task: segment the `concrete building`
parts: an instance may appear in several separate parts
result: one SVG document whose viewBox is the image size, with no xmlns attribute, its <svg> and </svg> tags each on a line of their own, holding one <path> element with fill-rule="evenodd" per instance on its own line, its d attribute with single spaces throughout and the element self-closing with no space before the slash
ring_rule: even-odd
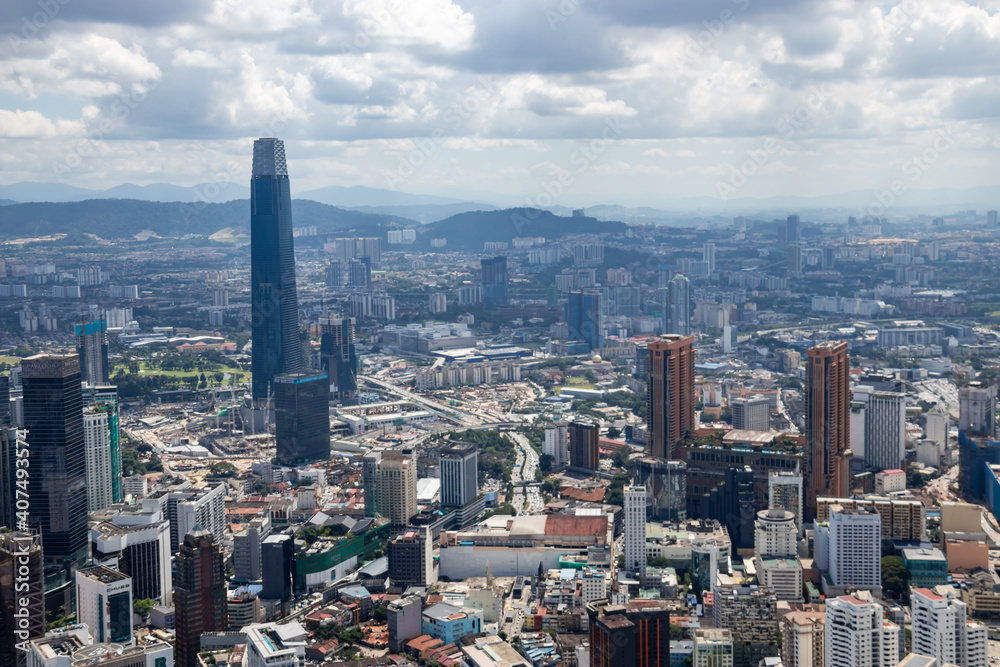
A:
<svg viewBox="0 0 1000 667">
<path fill-rule="evenodd" d="M 862 385 L 855 388 L 853 401 L 864 405 L 864 459 L 866 468 L 872 470 L 898 469 L 905 457 L 905 418 L 906 402 L 904 393 L 881 391 L 875 391 L 870 387 Z"/>
<path fill-rule="evenodd" d="M 755 524 L 755 553 L 758 558 L 769 558 L 774 557 L 785 558 L 794 557 L 797 552 L 796 542 L 797 534 L 797 528 L 795 522 L 795 516 L 791 511 L 780 509 L 771 509 L 758 512 Z"/>
<path fill-rule="evenodd" d="M 557 470 L 569 464 L 569 453 L 568 448 L 567 425 L 564 423 L 550 423 L 545 426 L 545 434 L 542 449 L 543 455 L 547 455 L 552 457 L 552 467 Z"/>
<path fill-rule="evenodd" d="M 935 658 L 942 664 L 953 664 L 962 667 L 987 667 L 989 662 L 987 637 L 985 625 L 969 621 L 967 605 L 960 600 L 942 595 L 928 588 L 920 587 L 911 591 L 912 652 Z"/>
<path fill-rule="evenodd" d="M 625 570 L 645 577 L 647 556 L 646 545 L 646 487 L 627 485 L 624 489 L 624 498 Z"/>
<path fill-rule="evenodd" d="M 646 457 L 631 459 L 634 466 L 633 484 L 645 486 L 647 493 L 647 518 L 673 522 L 685 522 L 687 517 L 687 465 L 682 461 L 667 461 Z"/>
<path fill-rule="evenodd" d="M 774 657 L 778 655 L 778 648 L 775 642 L 778 630 L 777 605 L 777 596 L 767 589 L 754 587 L 723 586 L 716 589 L 714 598 L 713 617 L 715 627 L 729 629 L 732 633 L 734 645 L 734 667 L 751 667 L 758 664 L 764 657 Z"/>
<path fill-rule="evenodd" d="M 43 574 L 43 561 L 41 539 L 39 535 L 25 532 L 0 532 L 0 642 L 10 648 L 23 641 L 36 639 L 45 635 L 45 620 Z M 24 659 L 20 652 L 8 649 L 0 652 L 0 667 L 23 667 Z M 20 618 L 14 614 L 21 608 L 26 616 Z"/>
<path fill-rule="evenodd" d="M 591 667 L 621 667 L 625 665 L 649 666 L 665 664 L 665 660 L 669 653 L 669 604 L 663 600 L 631 600 L 623 605 L 612 604 L 607 600 L 601 600 L 585 605 L 589 622 Z"/>
<path fill-rule="evenodd" d="M 293 537 L 285 533 L 267 536 L 261 543 L 261 576 L 263 587 L 260 594 L 261 598 L 267 600 L 277 600 L 283 604 L 292 599 L 292 582 L 294 566 L 294 552 L 295 548 Z"/>
<path fill-rule="evenodd" d="M 432 314 L 442 314 L 447 312 L 447 296 L 443 293 L 432 293 L 429 297 L 429 312 Z"/>
<path fill-rule="evenodd" d="M 883 619 L 883 609 L 880 604 L 854 596 L 843 596 L 827 600 L 824 646 L 825 667 L 895 667 L 899 661 L 899 626 Z"/>
<path fill-rule="evenodd" d="M 570 465 L 575 468 L 580 468 L 588 470 L 599 470 L 599 434 L 600 424 L 587 420 L 577 420 L 570 423 L 568 430 Z"/>
<path fill-rule="evenodd" d="M 694 358 L 694 337 L 669 334 L 647 344 L 650 354 L 649 363 L 648 393 L 649 409 L 648 426 L 649 454 L 654 458 L 678 460 L 678 445 L 687 431 L 695 428 Z"/>
<path fill-rule="evenodd" d="M 947 558 L 941 550 L 936 548 L 905 548 L 901 550 L 904 566 L 910 574 L 909 582 L 912 587 L 925 588 L 931 588 L 948 583 L 948 576 L 949 570 Z"/>
<path fill-rule="evenodd" d="M 134 644 L 133 629 L 133 600 L 131 579 L 126 574 L 104 566 L 96 566 L 76 571 L 77 621 L 87 624 L 96 643 L 112 643 L 130 646 Z"/>
<path fill-rule="evenodd" d="M 770 427 L 770 399 L 766 396 L 751 396 L 747 397 L 735 397 L 730 400 L 730 406 L 732 413 L 732 423 L 734 429 L 758 431 L 768 431 Z"/>
<path fill-rule="evenodd" d="M 825 667 L 825 612 L 817 611 L 794 611 L 783 616 L 779 622 L 779 628 L 782 637 L 781 658 L 784 667 Z"/>
<path fill-rule="evenodd" d="M 233 535 L 233 552 L 234 578 L 239 581 L 259 581 L 261 577 L 261 545 L 263 541 L 270 533 L 271 529 L 270 514 L 253 518 L 241 531 Z"/>
<path fill-rule="evenodd" d="M 482 611 L 470 608 L 461 608 L 445 603 L 439 603 L 429 607 L 422 612 L 421 625 L 422 632 L 442 640 L 446 644 L 457 644 L 461 638 L 481 632 L 482 624 Z"/>
<path fill-rule="evenodd" d="M 378 463 L 375 487 L 378 513 L 389 519 L 390 523 L 395 526 L 405 526 L 413 516 L 417 514 L 416 493 L 416 464 L 409 451 L 386 451 Z"/>
<path fill-rule="evenodd" d="M 93 407 L 86 407 L 83 413 L 87 482 L 87 512 L 99 512 L 108 509 L 114 501 L 112 487 L 112 464 L 111 430 L 109 423 L 109 414 L 105 410 Z"/>
<path fill-rule="evenodd" d="M 926 510 L 921 502 L 914 500 L 900 500 L 874 496 L 866 496 L 862 498 L 820 498 L 816 499 L 817 513 L 817 521 L 828 521 L 831 516 L 831 507 L 838 506 L 844 510 L 863 508 L 878 513 L 881 517 L 883 541 L 898 540 L 902 541 L 919 542 L 926 539 Z"/>
<path fill-rule="evenodd" d="M 905 491 L 906 487 L 906 473 L 901 469 L 892 469 L 884 470 L 875 475 L 874 490 L 876 496 L 886 496 L 893 493 Z"/>
<path fill-rule="evenodd" d="M 959 388 L 960 415 L 959 424 L 959 430 L 967 433 L 990 438 L 997 438 L 996 410 L 997 406 L 997 385 L 984 381 L 977 380 Z"/>
<path fill-rule="evenodd" d="M 441 448 L 439 460 L 441 479 L 441 488 L 440 493 L 441 505 L 445 507 L 463 507 L 474 501 L 478 494 L 478 450 L 474 444 L 462 442 L 455 442 Z"/>
<path fill-rule="evenodd" d="M 246 626 L 241 633 L 246 636 L 246 667 L 302 667 L 305 663 L 305 650 L 308 643 L 308 632 L 297 622 L 281 623 L 270 623 Z"/>
<path fill-rule="evenodd" d="M 174 651 L 170 644 L 150 636 L 142 645 L 128 646 L 112 643 L 93 643 L 91 635 L 84 624 L 75 624 L 51 631 L 44 637 L 30 642 L 25 658 L 27 667 L 59 667 L 91 665 L 99 665 L 103 667 L 174 667 Z"/>
<path fill-rule="evenodd" d="M 931 440 L 937 443 L 939 447 L 939 451 L 943 454 L 948 442 L 948 430 L 950 419 L 948 412 L 941 403 L 936 403 L 927 413 L 925 417 L 925 439 Z"/>
<path fill-rule="evenodd" d="M 803 476 L 790 472 L 778 472 L 769 474 L 768 481 L 768 508 L 773 509 L 782 509 L 792 512 L 795 518 L 795 524 L 800 530 L 804 527 L 803 520 Z"/>
<path fill-rule="evenodd" d="M 165 606 L 171 606 L 172 600 L 170 533 L 170 524 L 163 516 L 159 503 L 154 500 L 144 500 L 141 507 L 116 513 L 110 521 L 102 521 L 91 530 L 92 555 L 106 566 L 113 567 L 130 576 L 132 583 L 133 596 L 137 599 L 152 599 Z"/>
<path fill-rule="evenodd" d="M 835 506 L 831 510 L 830 519 L 826 527 L 817 523 L 816 532 L 816 551 L 826 550 L 828 555 L 824 564 L 835 586 L 852 586 L 863 589 L 880 590 L 881 582 L 881 516 L 876 512 L 863 508 L 844 510 Z"/>
<path fill-rule="evenodd" d="M 429 527 L 421 526 L 417 529 L 410 529 L 392 539 L 387 546 L 389 572 L 393 586 L 404 590 L 412 586 L 432 586 L 437 580 L 433 559 L 433 536 Z"/>
<path fill-rule="evenodd" d="M 805 402 L 807 444 L 803 462 L 804 468 L 806 509 L 804 519 L 810 522 L 815 516 L 815 498 L 819 496 L 844 497 L 848 495 L 850 450 L 849 439 L 850 402 L 848 345 L 846 341 L 836 342 L 823 342 L 807 350 Z"/>
<path fill-rule="evenodd" d="M 185 535 L 184 541 L 176 560 L 176 577 L 174 589 L 176 620 L 175 657 L 178 667 L 199 667 L 200 638 L 203 632 L 225 631 L 228 624 L 227 614 L 226 575 L 223 550 L 214 540 L 210 532 L 199 527 Z"/>
<path fill-rule="evenodd" d="M 692 657 L 692 667 L 733 667 L 733 641 L 732 634 L 729 630 L 721 628 L 694 629 Z"/>
<path fill-rule="evenodd" d="M 397 653 L 402 651 L 406 641 L 420 635 L 422 631 L 421 616 L 423 603 L 420 597 L 413 595 L 407 597 L 391 601 L 387 609 L 388 615 L 387 619 L 389 636 L 388 644 L 390 650 Z"/>
</svg>

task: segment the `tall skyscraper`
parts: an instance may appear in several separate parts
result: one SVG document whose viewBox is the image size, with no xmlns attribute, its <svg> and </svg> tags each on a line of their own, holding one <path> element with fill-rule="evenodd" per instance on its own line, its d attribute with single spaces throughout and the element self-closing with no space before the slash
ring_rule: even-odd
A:
<svg viewBox="0 0 1000 667">
<path fill-rule="evenodd" d="M 16 643 L 45 636 L 43 561 L 40 535 L 21 532 L 0 532 L 0 643 L 8 648 L 0 651 L 0 667 L 23 667 L 26 663 L 24 652 L 12 649 Z"/>
<path fill-rule="evenodd" d="M 111 385 L 87 385 L 83 392 L 83 400 L 85 405 L 94 410 L 101 411 L 107 415 L 107 436 L 109 444 L 109 458 L 111 482 L 111 494 L 112 502 L 118 503 L 123 501 L 121 458 L 120 431 L 120 416 L 117 386 Z"/>
<path fill-rule="evenodd" d="M 570 461 L 571 467 L 582 468 L 589 470 L 597 470 L 599 466 L 599 424 L 588 421 L 575 421 L 570 423 L 568 430 Z"/>
<path fill-rule="evenodd" d="M 687 466 L 682 460 L 670 461 L 648 457 L 632 459 L 634 466 L 633 484 L 645 486 L 647 494 L 647 515 L 651 520 L 682 522 L 687 519 L 687 482 L 686 478 Z"/>
<path fill-rule="evenodd" d="M 133 595 L 131 577 L 117 570 L 102 566 L 95 566 L 76 571 L 77 621 L 87 624 L 95 643 L 112 643 L 126 645 L 134 645 L 133 628 Z"/>
<path fill-rule="evenodd" d="M 646 543 L 646 489 L 642 486 L 626 485 L 624 489 L 624 531 L 625 571 L 645 577 L 647 560 Z"/>
<path fill-rule="evenodd" d="M 108 349 L 107 322 L 103 319 L 96 319 L 88 324 L 76 325 L 75 329 L 77 340 L 77 353 L 79 357 L 81 377 L 88 385 L 107 385 L 110 381 L 109 372 Z"/>
<path fill-rule="evenodd" d="M 545 434 L 542 449 L 543 455 L 547 455 L 552 457 L 552 465 L 553 469 L 559 469 L 569 463 L 568 454 L 568 444 L 567 427 L 565 423 L 550 423 L 545 426 Z"/>
<path fill-rule="evenodd" d="M 131 577 L 133 594 L 136 599 L 152 599 L 166 606 L 172 605 L 171 557 L 170 542 L 170 522 L 165 519 L 158 501 L 154 499 L 145 499 L 140 508 L 116 513 L 111 520 L 99 523 L 92 530 L 93 556 L 109 567 L 114 567 Z"/>
<path fill-rule="evenodd" d="M 666 303 L 664 308 L 665 312 L 665 333 L 686 336 L 691 335 L 691 305 L 690 282 L 684 275 L 676 275 L 669 282 L 667 286 Z"/>
<path fill-rule="evenodd" d="M 912 645 L 912 652 L 937 659 L 940 665 L 951 664 L 963 667 L 986 667 L 989 663 L 987 629 L 983 624 L 969 622 L 967 605 L 963 601 L 943 596 L 928 588 L 918 588 L 911 591 Z"/>
<path fill-rule="evenodd" d="M 495 309 L 502 305 L 506 305 L 508 301 L 508 280 L 507 257 L 502 256 L 481 260 L 483 296 L 484 306 L 488 309 Z"/>
<path fill-rule="evenodd" d="M 815 516 L 815 498 L 821 496 L 846 497 L 848 493 L 849 473 L 850 400 L 851 396 L 849 381 L 850 367 L 846 341 L 834 342 L 829 340 L 807 350 L 805 401 L 806 423 L 806 449 L 803 461 L 806 505 L 805 522 L 812 521 Z"/>
<path fill-rule="evenodd" d="M 274 378 L 280 374 L 303 369 L 303 349 L 299 333 L 290 187 L 283 141 L 271 137 L 254 141 L 251 186 L 251 314 L 252 336 L 252 396 L 255 401 L 265 401 L 273 390 Z"/>
<path fill-rule="evenodd" d="M 883 619 L 883 609 L 881 604 L 850 595 L 827 600 L 826 610 L 824 648 L 825 667 L 893 667 L 899 663 L 899 626 Z"/>
<path fill-rule="evenodd" d="M 112 487 L 111 452 L 111 443 L 108 413 L 88 406 L 83 413 L 86 459 L 88 512 L 97 512 L 109 508 L 113 502 Z"/>
<path fill-rule="evenodd" d="M 0 428 L 10 425 L 10 378 L 6 375 L 0 375 Z"/>
<path fill-rule="evenodd" d="M 25 423 L 29 435 L 31 472 L 28 478 L 28 494 L 30 498 L 29 525 L 40 530 L 43 538 L 46 581 L 46 610 L 57 616 L 71 612 L 75 571 L 86 563 L 89 553 L 89 537 L 87 525 L 87 485 L 80 367 L 77 355 L 40 355 L 21 360 Z"/>
<path fill-rule="evenodd" d="M 278 374 L 274 379 L 275 428 L 276 456 L 279 464 L 293 466 L 329 459 L 330 455 L 329 381 L 327 373 L 305 372 Z"/>
<path fill-rule="evenodd" d="M 789 472 L 772 473 L 768 477 L 768 509 L 782 509 L 792 512 L 795 518 L 796 526 L 801 530 L 803 526 L 803 478 L 799 475 Z"/>
<path fill-rule="evenodd" d="M 393 526 L 405 526 L 413 516 L 417 514 L 416 495 L 416 462 L 408 450 L 385 452 L 378 464 L 375 487 L 378 513 L 389 519 Z"/>
<path fill-rule="evenodd" d="M 478 451 L 474 444 L 463 442 L 454 442 L 440 450 L 440 464 L 441 484 L 440 493 L 441 505 L 445 507 L 462 507 L 475 500 L 478 494 Z"/>
<path fill-rule="evenodd" d="M 871 590 L 878 589 L 881 584 L 881 551 L 882 517 L 878 512 L 864 507 L 849 510 L 831 507 L 828 527 L 817 526 L 816 549 L 821 552 L 817 562 L 828 571 L 832 582 L 838 586 L 851 586 Z"/>
<path fill-rule="evenodd" d="M 770 431 L 770 402 L 767 396 L 761 396 L 735 397 L 730 400 L 733 428 L 757 431 Z"/>
<path fill-rule="evenodd" d="M 702 251 L 703 257 L 703 261 L 708 265 L 708 274 L 713 274 L 716 269 L 716 247 L 713 241 L 704 242 Z"/>
<path fill-rule="evenodd" d="M 906 398 L 904 393 L 872 390 L 869 386 L 857 386 L 853 395 L 853 402 L 864 404 L 864 461 L 867 469 L 878 471 L 900 468 L 905 457 L 905 420 Z"/>
<path fill-rule="evenodd" d="M 176 560 L 176 573 L 174 589 L 174 598 L 176 618 L 175 663 L 176 667 L 198 667 L 201 634 L 205 632 L 224 631 L 227 627 L 227 583 L 224 553 L 208 531 L 198 526 L 186 535 Z"/>
<path fill-rule="evenodd" d="M 567 305 L 567 320 L 570 340 L 577 340 L 585 342 L 590 350 L 604 347 L 603 336 L 602 303 L 601 293 L 595 290 L 569 291 Z"/>
<path fill-rule="evenodd" d="M 695 428 L 694 355 L 694 337 L 669 334 L 647 344 L 650 352 L 648 391 L 649 419 L 648 438 L 650 455 L 655 458 L 666 459 L 677 459 L 677 445 L 687 431 Z"/>
<path fill-rule="evenodd" d="M 787 267 L 788 273 L 796 275 L 801 274 L 803 269 L 802 250 L 802 246 L 796 242 L 788 246 L 788 262 Z"/>
<path fill-rule="evenodd" d="M 997 438 L 997 424 L 996 420 L 997 400 L 997 386 L 988 381 L 975 380 L 959 388 L 959 399 L 960 407 L 959 430 L 964 431 L 968 434 L 992 438 Z"/>
<path fill-rule="evenodd" d="M 331 398 L 345 405 L 353 405 L 357 399 L 357 379 L 358 361 L 355 348 L 355 318 L 339 317 L 330 312 L 327 317 L 319 319 L 320 335 L 320 357 L 321 369 L 329 374 Z"/>
<path fill-rule="evenodd" d="M 789 244 L 801 242 L 800 215 L 789 215 L 786 220 L 785 242 Z"/>
<path fill-rule="evenodd" d="M 0 427 L 0 526 L 12 528 L 18 524 L 16 504 L 18 449 L 30 452 L 30 446 L 27 440 L 27 432 L 16 428 L 6 427 Z"/>
</svg>

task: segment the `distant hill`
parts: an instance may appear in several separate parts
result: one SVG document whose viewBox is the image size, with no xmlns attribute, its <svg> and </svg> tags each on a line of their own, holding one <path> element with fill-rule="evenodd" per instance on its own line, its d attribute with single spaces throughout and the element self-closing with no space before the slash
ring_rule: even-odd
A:
<svg viewBox="0 0 1000 667">
<path fill-rule="evenodd" d="M 327 186 L 321 188 L 300 192 L 296 196 L 328 204 L 346 208 L 353 208 L 369 206 L 383 207 L 388 206 L 411 206 L 461 204 L 464 200 L 430 195 L 424 195 L 360 186 L 345 187 L 341 186 Z"/>
<path fill-rule="evenodd" d="M 18 202 L 13 200 L 7 199 L 0 199 L 0 206 L 3 206 L 15 204 L 20 203 Z"/>
<path fill-rule="evenodd" d="M 159 236 L 178 237 L 187 234 L 209 235 L 226 228 L 249 231 L 249 199 L 209 204 L 164 203 L 122 199 L 94 199 L 76 202 L 14 204 L 0 208 L 0 237 L 12 238 L 60 233 L 92 233 L 104 238 L 129 238 L 143 230 L 150 230 Z M 354 228 L 366 233 L 380 233 L 383 228 L 418 225 L 415 221 L 342 209 L 308 200 L 293 200 L 293 218 L 295 227 L 316 226 L 321 234 Z"/>
<path fill-rule="evenodd" d="M 29 182 L 21 182 L 5 186 L 0 186 L 0 197 L 18 202 L 61 202 L 82 201 L 90 199 L 129 199 L 164 202 L 193 202 L 208 199 L 220 203 L 233 200 L 249 198 L 249 187 L 235 183 L 218 184 L 204 183 L 189 187 L 163 183 L 159 183 L 142 186 L 126 183 L 104 190 L 82 188 L 61 183 Z"/>
<path fill-rule="evenodd" d="M 479 202 L 460 202 L 462 203 L 448 204 L 404 205 L 394 206 L 364 206 L 348 207 L 354 210 L 369 213 L 383 214 L 393 216 L 398 216 L 418 221 L 423 224 L 439 221 L 458 214 L 473 211 L 487 211 L 496 210 L 495 206 Z"/>
<path fill-rule="evenodd" d="M 541 236 L 550 239 L 572 234 L 623 233 L 627 227 L 623 222 L 603 221 L 588 217 L 563 217 L 544 210 L 519 208 L 493 211 L 466 212 L 424 226 L 418 239 L 419 246 L 428 247 L 431 238 L 446 238 L 449 249 L 477 250 L 482 251 L 484 242 L 511 242 L 514 237 Z"/>
</svg>

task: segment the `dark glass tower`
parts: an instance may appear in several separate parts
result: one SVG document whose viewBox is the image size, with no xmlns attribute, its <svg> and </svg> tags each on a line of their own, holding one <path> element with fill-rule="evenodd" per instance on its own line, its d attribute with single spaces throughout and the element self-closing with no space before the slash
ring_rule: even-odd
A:
<svg viewBox="0 0 1000 667">
<path fill-rule="evenodd" d="M 197 524 L 194 529 L 185 536 L 176 559 L 176 570 L 174 588 L 174 602 L 176 617 L 175 666 L 180 667 L 199 667 L 198 656 L 201 633 L 226 630 L 228 624 L 227 611 L 227 585 L 225 559 L 221 547 L 215 543 L 211 533 Z"/>
<path fill-rule="evenodd" d="M 85 454 L 80 366 L 77 355 L 40 355 L 21 360 L 25 426 L 30 447 L 30 470 L 28 490 L 30 500 L 29 527 L 41 530 L 45 568 L 46 607 L 52 614 L 69 613 L 72 609 L 72 599 L 75 571 L 86 564 L 89 548 Z"/>
<path fill-rule="evenodd" d="M 77 353 L 79 357 L 82 380 L 92 386 L 109 384 L 108 340 L 107 333 L 107 322 L 103 319 L 97 319 L 88 324 L 76 325 L 75 330 L 77 338 Z"/>
<path fill-rule="evenodd" d="M 320 343 L 320 357 L 321 369 L 329 375 L 330 381 L 331 399 L 338 400 L 345 405 L 353 405 L 357 399 L 357 376 L 358 362 L 355 346 L 355 318 L 343 318 L 330 313 L 327 317 L 319 319 L 321 338 Z"/>
<path fill-rule="evenodd" d="M 483 296 L 484 306 L 488 309 L 495 309 L 502 305 L 506 305 L 508 301 L 508 282 L 507 259 L 504 255 L 488 259 L 481 259 Z"/>
<path fill-rule="evenodd" d="M 568 293 L 567 312 L 567 318 L 570 340 L 586 342 L 589 350 L 603 348 L 602 307 L 602 294 L 595 290 L 581 290 Z"/>
<path fill-rule="evenodd" d="M 280 464 L 292 466 L 328 459 L 330 455 L 329 377 L 326 373 L 298 372 L 282 374 L 275 378 L 274 391 L 276 439 L 276 456 Z"/>
<path fill-rule="evenodd" d="M 276 375 L 300 370 L 303 366 L 303 352 L 299 332 L 290 190 L 283 141 L 272 138 L 261 138 L 254 142 L 251 188 L 252 396 L 255 401 L 267 400 Z"/>
</svg>

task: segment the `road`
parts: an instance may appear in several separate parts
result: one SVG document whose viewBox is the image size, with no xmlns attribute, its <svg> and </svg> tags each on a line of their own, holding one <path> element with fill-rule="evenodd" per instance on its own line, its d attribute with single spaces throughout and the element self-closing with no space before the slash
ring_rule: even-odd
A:
<svg viewBox="0 0 1000 667">
<path fill-rule="evenodd" d="M 952 466 L 943 476 L 930 481 L 927 485 L 931 495 L 940 502 L 960 500 L 951 488 L 957 481 L 959 466 Z M 990 543 L 994 545 L 1000 545 L 1000 526 L 990 511 L 985 508 L 981 508 L 981 526 Z"/>
<path fill-rule="evenodd" d="M 443 405 L 395 385 L 369 376 L 363 376 L 362 380 L 404 399 L 419 404 L 436 413 L 444 415 L 463 426 L 472 426 L 481 425 L 485 420 L 460 408 Z"/>
<path fill-rule="evenodd" d="M 544 506 L 539 487 L 534 486 L 521 488 L 517 483 L 522 482 L 534 482 L 536 471 L 538 467 L 538 455 L 524 435 L 519 433 L 511 432 L 507 434 L 518 447 L 517 460 L 512 475 L 512 480 L 515 485 L 515 492 L 512 504 L 516 510 L 530 513 L 541 512 Z M 525 498 L 527 498 L 528 506 L 524 508 Z"/>
</svg>

